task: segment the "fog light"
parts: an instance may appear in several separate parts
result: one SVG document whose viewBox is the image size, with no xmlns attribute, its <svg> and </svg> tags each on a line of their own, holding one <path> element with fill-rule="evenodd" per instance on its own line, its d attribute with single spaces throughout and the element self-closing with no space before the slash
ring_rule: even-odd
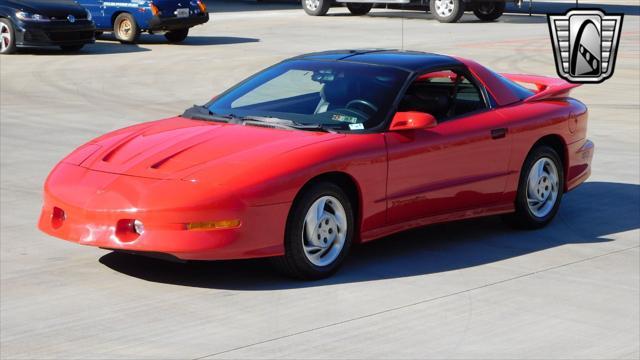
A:
<svg viewBox="0 0 640 360">
<path fill-rule="evenodd" d="M 187 230 L 196 231 L 201 231 L 239 227 L 241 222 L 237 219 L 230 220 L 208 221 L 188 223 L 187 226 Z"/>
<path fill-rule="evenodd" d="M 135 232 L 139 235 L 141 235 L 144 231 L 144 227 L 143 223 L 139 220 L 134 220 L 133 224 L 133 228 Z"/>
<path fill-rule="evenodd" d="M 130 219 L 122 219 L 117 222 L 115 232 L 117 237 L 120 241 L 127 242 L 133 241 L 137 239 L 141 234 L 144 230 L 142 222 L 138 220 Z"/>
</svg>

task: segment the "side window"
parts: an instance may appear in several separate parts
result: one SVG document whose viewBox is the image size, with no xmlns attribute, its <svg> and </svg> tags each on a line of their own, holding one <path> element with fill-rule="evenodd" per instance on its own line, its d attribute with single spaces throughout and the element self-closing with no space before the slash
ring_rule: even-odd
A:
<svg viewBox="0 0 640 360">
<path fill-rule="evenodd" d="M 472 112 L 486 108 L 486 104 L 480 91 L 476 85 L 470 81 L 464 76 L 460 75 L 461 80 L 458 83 L 456 91 L 455 100 L 453 106 L 452 116 L 457 116 Z"/>
<path fill-rule="evenodd" d="M 414 81 L 407 91 L 399 107 L 399 111 L 417 111 L 429 113 L 435 117 L 438 121 L 442 121 L 486 108 L 486 104 L 480 91 L 475 84 L 467 79 L 464 75 L 451 70 L 445 70 L 424 74 Z"/>
<path fill-rule="evenodd" d="M 231 105 L 232 108 L 236 108 L 253 105 L 266 102 L 281 100 L 303 95 L 319 94 L 322 84 L 312 79 L 313 72 L 306 70 L 297 70 L 293 69 L 286 72 L 281 75 L 274 78 L 235 100 Z"/>
</svg>

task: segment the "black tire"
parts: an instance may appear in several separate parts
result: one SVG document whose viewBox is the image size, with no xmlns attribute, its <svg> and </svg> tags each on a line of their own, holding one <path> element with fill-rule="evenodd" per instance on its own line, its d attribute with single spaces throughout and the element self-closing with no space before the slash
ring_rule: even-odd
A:
<svg viewBox="0 0 640 360">
<path fill-rule="evenodd" d="M 61 45 L 60 47 L 63 51 L 68 52 L 76 52 L 80 50 L 84 47 L 84 44 L 78 44 L 76 45 Z"/>
<path fill-rule="evenodd" d="M 134 18 L 131 14 L 127 13 L 120 13 L 116 18 L 113 25 L 115 38 L 122 43 L 135 43 L 138 41 L 140 34 L 140 29 Z"/>
<path fill-rule="evenodd" d="M 475 16 L 479 19 L 483 21 L 493 21 L 499 18 L 504 12 L 506 6 L 505 2 L 499 1 L 495 1 L 493 2 L 482 2 L 478 3 L 473 11 Z"/>
<path fill-rule="evenodd" d="M 172 43 L 176 43 L 184 41 L 187 37 L 190 29 L 186 28 L 185 29 L 181 29 L 169 31 L 164 35 L 167 40 Z"/>
<path fill-rule="evenodd" d="M 370 12 L 373 6 L 373 4 L 369 3 L 347 3 L 346 5 L 351 14 L 356 16 L 360 16 L 365 15 Z"/>
<path fill-rule="evenodd" d="M 564 171 L 564 167 L 559 155 L 553 148 L 545 145 L 541 145 L 536 147 L 530 152 L 525 161 L 521 171 L 515 203 L 515 213 L 506 215 L 502 218 L 509 224 L 518 228 L 529 229 L 538 229 L 543 227 L 553 220 L 559 208 L 563 194 L 565 180 Z M 539 217 L 532 213 L 528 205 L 527 198 L 528 179 L 531 168 L 539 160 L 545 158 L 550 159 L 553 163 L 557 170 L 558 178 L 558 194 L 552 208 L 545 216 Z"/>
<path fill-rule="evenodd" d="M 353 240 L 355 227 L 353 208 L 349 198 L 341 188 L 335 184 L 328 182 L 320 182 L 309 186 L 293 204 L 288 218 L 284 242 L 286 255 L 272 259 L 277 269 L 286 276 L 304 280 L 315 280 L 328 277 L 335 273 L 343 262 L 349 251 Z M 305 218 L 308 211 L 315 201 L 324 196 L 331 196 L 338 200 L 344 209 L 346 216 L 347 229 L 343 247 L 334 260 L 325 266 L 317 266 L 308 259 L 303 246 L 305 240 L 304 231 Z"/>
<path fill-rule="evenodd" d="M 302 0 L 302 6 L 304 10 L 308 15 L 315 16 L 322 16 L 326 15 L 331 5 L 332 0 Z"/>
<path fill-rule="evenodd" d="M 95 39 L 99 39 L 103 34 L 103 32 L 101 31 L 96 31 L 95 34 Z"/>
<path fill-rule="evenodd" d="M 11 20 L 4 18 L 0 18 L 0 22 L 3 33 L 0 41 L 3 41 L 2 47 L 0 47 L 0 54 L 4 55 L 8 54 L 12 54 L 16 52 L 15 34 L 14 27 Z"/>
<path fill-rule="evenodd" d="M 439 22 L 444 23 L 455 23 L 461 18 L 464 13 L 465 9 L 465 3 L 461 0 L 451 0 L 452 4 L 452 11 L 447 15 L 443 15 L 439 14 L 436 8 L 437 2 L 440 0 L 429 0 L 429 8 L 431 13 Z"/>
</svg>

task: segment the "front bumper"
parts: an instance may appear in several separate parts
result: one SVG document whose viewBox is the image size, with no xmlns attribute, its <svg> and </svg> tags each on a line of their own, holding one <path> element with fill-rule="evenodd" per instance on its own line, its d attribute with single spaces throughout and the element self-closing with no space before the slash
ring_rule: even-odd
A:
<svg viewBox="0 0 640 360">
<path fill-rule="evenodd" d="M 79 20 L 75 23 L 70 23 L 66 21 L 36 22 L 16 22 L 15 33 L 17 46 L 22 47 L 59 46 L 64 45 L 80 45 L 94 42 L 95 26 L 92 21 L 84 20 Z"/>
<path fill-rule="evenodd" d="M 52 236 L 80 244 L 117 250 L 168 254 L 183 260 L 218 260 L 263 257 L 280 255 L 284 252 L 283 241 L 285 224 L 290 204 L 286 203 L 263 206 L 246 206 L 232 197 L 210 200 L 204 205 L 193 204 L 193 198 L 208 198 L 194 185 L 184 180 L 162 180 L 134 177 L 100 172 L 61 162 L 52 172 L 45 186 L 44 200 L 38 224 L 40 230 Z M 195 231 L 188 230 L 187 223 L 226 219 L 241 219 L 241 226 L 233 228 Z M 122 227 L 123 220 L 139 220 L 145 225 L 141 235 Z"/>
<path fill-rule="evenodd" d="M 199 13 L 188 17 L 181 18 L 175 17 L 165 17 L 153 16 L 149 22 L 149 31 L 166 31 L 182 29 L 189 28 L 208 22 L 209 18 L 209 13 Z"/>
</svg>

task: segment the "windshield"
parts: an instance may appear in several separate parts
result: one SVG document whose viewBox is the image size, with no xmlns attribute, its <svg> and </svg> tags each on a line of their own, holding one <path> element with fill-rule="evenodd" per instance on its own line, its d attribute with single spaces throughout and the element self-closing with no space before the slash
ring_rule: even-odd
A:
<svg viewBox="0 0 640 360">
<path fill-rule="evenodd" d="M 286 119 L 302 125 L 317 125 L 342 130 L 364 130 L 372 128 L 382 123 L 395 98 L 409 74 L 405 71 L 399 69 L 372 65 L 331 61 L 292 60 L 279 64 L 260 73 L 230 90 L 206 105 L 211 114 L 243 118 L 254 117 Z"/>
</svg>

